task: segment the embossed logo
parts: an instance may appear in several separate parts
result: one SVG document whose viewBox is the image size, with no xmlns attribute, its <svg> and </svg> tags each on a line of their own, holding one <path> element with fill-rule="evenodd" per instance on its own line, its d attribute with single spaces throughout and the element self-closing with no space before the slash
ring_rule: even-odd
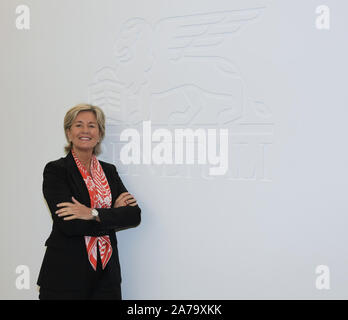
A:
<svg viewBox="0 0 348 320">
<path fill-rule="evenodd" d="M 174 129 L 229 129 L 228 137 L 229 169 L 224 178 L 236 180 L 271 180 L 269 159 L 273 138 L 274 123 L 271 111 L 264 101 L 248 97 L 244 79 L 235 61 L 223 51 L 223 45 L 229 42 L 233 45 L 233 39 L 240 36 L 244 30 L 257 22 L 265 7 L 163 18 L 153 24 L 139 17 L 131 18 L 122 25 L 112 49 L 114 65 L 104 67 L 97 71 L 89 88 L 89 102 L 102 107 L 107 117 L 108 135 L 104 141 L 104 156 L 116 163 L 122 174 L 143 174 L 147 171 L 161 176 L 190 177 L 196 176 L 209 178 L 209 168 L 205 166 L 188 166 L 168 163 L 156 164 L 123 165 L 119 155 L 124 142 L 119 139 L 123 130 L 131 127 L 142 133 L 142 121 L 150 121 L 153 128 L 165 128 L 174 134 Z"/>
</svg>

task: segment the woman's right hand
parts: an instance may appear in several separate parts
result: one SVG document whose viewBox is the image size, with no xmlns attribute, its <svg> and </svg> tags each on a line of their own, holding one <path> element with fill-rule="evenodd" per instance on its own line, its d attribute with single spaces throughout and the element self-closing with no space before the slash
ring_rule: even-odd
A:
<svg viewBox="0 0 348 320">
<path fill-rule="evenodd" d="M 114 204 L 114 208 L 130 205 L 131 206 L 136 206 L 137 204 L 136 200 L 135 199 L 131 194 L 127 192 L 122 192 L 116 200 Z"/>
</svg>

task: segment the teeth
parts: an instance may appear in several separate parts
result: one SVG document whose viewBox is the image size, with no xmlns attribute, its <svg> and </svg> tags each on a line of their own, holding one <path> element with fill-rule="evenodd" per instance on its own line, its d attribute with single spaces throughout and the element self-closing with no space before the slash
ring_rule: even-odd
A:
<svg viewBox="0 0 348 320">
<path fill-rule="evenodd" d="M 92 140 L 89 138 L 79 138 L 82 140 Z"/>
</svg>

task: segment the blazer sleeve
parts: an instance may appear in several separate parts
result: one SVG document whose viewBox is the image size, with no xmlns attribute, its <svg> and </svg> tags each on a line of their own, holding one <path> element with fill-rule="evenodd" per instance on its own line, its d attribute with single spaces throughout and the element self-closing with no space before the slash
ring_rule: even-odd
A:
<svg viewBox="0 0 348 320">
<path fill-rule="evenodd" d="M 129 205 L 116 208 L 101 208 L 95 209 L 98 211 L 100 220 L 101 227 L 107 229 L 122 229 L 127 228 L 134 227 L 140 224 L 141 220 L 141 210 L 138 205 L 134 206 Z M 123 192 L 128 192 L 119 176 L 115 166 L 112 164 L 113 170 L 113 174 L 112 174 L 114 181 L 111 183 L 116 183 L 116 188 L 120 191 L 116 198 Z"/>
<path fill-rule="evenodd" d="M 63 202 L 72 202 L 72 197 L 73 195 L 69 186 L 66 175 L 66 169 L 62 166 L 59 165 L 54 162 L 50 162 L 44 167 L 43 180 L 43 194 L 50 210 L 53 221 L 54 227 L 59 229 L 63 233 L 68 236 L 98 236 L 107 235 L 108 231 L 98 222 L 94 220 L 83 220 L 79 219 L 69 220 L 65 220 L 54 213 L 58 209 L 57 204 Z"/>
</svg>

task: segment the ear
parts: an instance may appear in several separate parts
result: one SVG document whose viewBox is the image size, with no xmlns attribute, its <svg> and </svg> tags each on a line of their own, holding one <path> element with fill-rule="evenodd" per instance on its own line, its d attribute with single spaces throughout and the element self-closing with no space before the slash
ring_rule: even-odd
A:
<svg viewBox="0 0 348 320">
<path fill-rule="evenodd" d="M 69 127 L 66 131 L 69 143 L 70 141 L 71 143 L 71 137 L 70 130 Z"/>
</svg>

